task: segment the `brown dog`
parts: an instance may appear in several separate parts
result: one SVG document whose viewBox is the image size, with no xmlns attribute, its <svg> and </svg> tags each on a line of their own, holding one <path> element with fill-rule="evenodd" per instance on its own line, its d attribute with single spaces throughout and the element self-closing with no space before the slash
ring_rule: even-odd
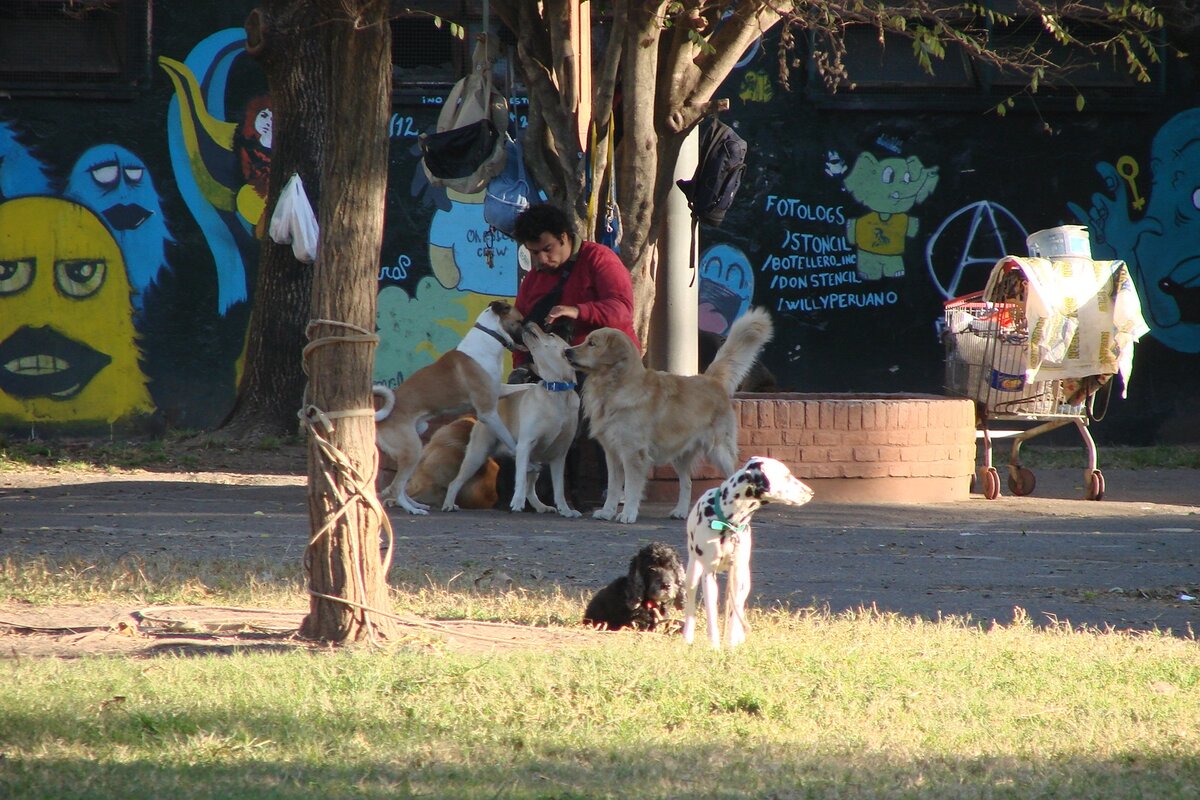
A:
<svg viewBox="0 0 1200 800">
<path fill-rule="evenodd" d="M 691 467 L 695 458 L 703 455 L 726 476 L 737 467 L 737 423 L 732 406 L 732 395 L 754 363 L 762 347 L 771 337 L 774 329 L 767 311 L 753 307 L 737 320 L 707 370 L 702 375 L 682 376 L 646 369 L 637 350 L 628 337 L 615 329 L 604 328 L 591 332 L 581 344 L 566 351 L 571 364 L 587 375 L 582 392 L 583 409 L 590 423 L 590 434 L 604 449 L 609 476 L 605 506 L 592 513 L 594 518 L 635 523 L 648 474 L 653 465 L 670 462 L 678 475 L 680 494 L 670 517 L 683 519 L 691 507 Z"/>
<path fill-rule="evenodd" d="M 417 502 L 439 507 L 445 502 L 447 489 L 458 473 L 472 432 L 477 423 L 473 417 L 463 416 L 437 429 L 426 444 L 408 486 L 409 495 Z M 457 506 L 467 509 L 494 509 L 498 499 L 496 484 L 499 466 L 494 459 L 488 458 L 463 484 L 457 495 Z"/>
<path fill-rule="evenodd" d="M 445 353 L 433 363 L 416 371 L 395 390 L 377 384 L 372 391 L 383 399 L 383 405 L 375 412 L 377 446 L 396 462 L 396 477 L 383 493 L 384 505 L 399 505 L 411 514 L 428 514 L 428 506 L 413 499 L 407 493 L 408 483 L 417 466 L 422 450 L 420 434 L 424 432 L 429 418 L 439 414 L 473 409 L 477 418 L 515 452 L 516 442 L 497 412 L 498 397 L 529 389 L 529 385 L 505 385 L 500 383 L 504 351 L 514 349 L 521 335 L 521 315 L 508 302 L 494 301 L 480 314 L 472 328 L 455 349 Z"/>
</svg>

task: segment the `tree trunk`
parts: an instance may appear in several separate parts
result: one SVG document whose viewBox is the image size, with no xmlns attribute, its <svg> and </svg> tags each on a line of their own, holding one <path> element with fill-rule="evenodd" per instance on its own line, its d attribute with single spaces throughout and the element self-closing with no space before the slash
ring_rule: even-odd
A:
<svg viewBox="0 0 1200 800">
<path fill-rule="evenodd" d="M 301 627 L 302 636 L 340 642 L 394 637 L 397 628 L 391 618 L 373 612 L 390 608 L 386 574 L 390 561 L 390 526 L 373 490 L 377 465 L 371 386 L 375 350 L 376 278 L 383 229 L 388 147 L 386 125 L 390 111 L 391 55 L 387 0 L 320 0 L 318 25 L 310 33 L 324 45 L 312 68 L 322 70 L 326 88 L 321 170 L 320 243 L 313 276 L 311 342 L 306 351 L 309 376 L 307 419 L 309 430 L 308 501 L 312 535 L 305 557 L 311 593 L 310 610 Z M 388 526 L 389 546 L 386 558 L 380 555 L 380 524 Z"/>
<path fill-rule="evenodd" d="M 599 138 L 595 175 L 603 174 L 607 137 L 613 134 L 614 97 L 620 84 L 623 135 L 617 149 L 617 198 L 622 221 L 621 257 L 631 273 L 634 298 L 634 329 L 645 348 L 654 334 L 652 319 L 660 259 L 659 247 L 666 225 L 666 199 L 673 186 L 675 164 L 684 139 L 702 117 L 722 106 L 712 103 L 713 95 L 750 44 L 776 23 L 791 3 L 766 4 L 751 0 L 728 4 L 709 4 L 700 0 L 668 1 L 614 0 L 609 6 L 610 39 L 599 68 L 594 70 L 593 116 Z M 509 0 L 494 0 L 493 7 L 517 35 L 519 60 L 529 92 L 531 109 L 526 154 L 531 171 L 553 198 L 581 218 L 590 198 L 594 202 L 604 189 L 599 180 L 593 181 L 589 198 L 580 159 L 574 156 L 578 129 L 561 87 L 564 80 L 552 67 L 567 48 L 566 0 L 545 0 L 538 4 Z"/>
<path fill-rule="evenodd" d="M 247 336 L 243 370 L 234 406 L 220 428 L 224 434 L 241 440 L 293 434 L 297 431 L 297 411 L 302 403 L 305 378 L 300 362 L 312 291 L 312 267 L 296 260 L 289 245 L 279 245 L 264 237 L 261 248 L 253 307 Z M 270 189 L 266 208 L 273 211 L 284 184 L 293 173 L 299 174 L 314 210 L 319 204 L 321 183 L 318 165 L 322 163 L 327 101 L 319 38 L 312 33 L 317 14 L 312 4 L 290 0 L 267 0 L 246 19 L 247 51 L 257 59 L 264 70 L 271 95 L 274 139 L 272 148 Z"/>
<path fill-rule="evenodd" d="M 650 325 L 656 291 L 656 278 L 659 265 L 658 250 L 665 207 L 658 199 L 667 195 L 660 187 L 665 166 L 668 182 L 673 173 L 674 159 L 669 133 L 665 142 L 660 139 L 665 134 L 660 123 L 662 99 L 658 91 L 663 28 L 661 20 L 666 4 L 652 5 L 630 3 L 625 43 L 622 80 L 625 87 L 637 87 L 626 91 L 622 106 L 624 124 L 617 183 L 623 230 L 622 255 L 631 272 L 634 295 L 634 329 L 644 348 L 648 348 L 652 333 Z"/>
</svg>

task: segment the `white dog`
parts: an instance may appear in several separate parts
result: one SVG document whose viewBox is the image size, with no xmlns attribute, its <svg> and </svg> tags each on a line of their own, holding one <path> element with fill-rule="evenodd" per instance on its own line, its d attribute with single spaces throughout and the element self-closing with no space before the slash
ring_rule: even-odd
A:
<svg viewBox="0 0 1200 800">
<path fill-rule="evenodd" d="M 399 505 L 411 514 L 427 515 L 429 507 L 408 496 L 407 485 L 417 466 L 422 450 L 420 435 L 426 430 L 428 418 L 440 414 L 473 409 L 478 421 L 491 430 L 507 445 L 515 449 L 517 443 L 496 411 L 499 397 L 529 389 L 527 385 L 507 386 L 500 383 L 504 351 L 516 348 L 515 338 L 521 336 L 521 316 L 509 303 L 494 301 L 484 310 L 456 348 L 445 353 L 434 362 L 416 371 L 394 390 L 376 384 L 373 393 L 383 398 L 383 404 L 376 412 L 376 441 L 379 448 L 396 461 L 396 479 L 382 492 L 384 505 Z"/>
<path fill-rule="evenodd" d="M 527 500 L 539 514 L 555 510 L 563 517 L 580 517 L 581 513 L 569 507 L 565 496 L 564 477 L 566 456 L 578 427 L 580 399 L 575 390 L 575 374 L 565 355 L 567 343 L 557 336 L 543 332 L 539 326 L 531 322 L 524 327 L 523 343 L 529 351 L 541 381 L 520 394 L 502 399 L 498 411 L 505 426 L 516 435 L 516 447 L 508 450 L 515 456 L 514 480 L 515 488 L 510 507 L 513 512 L 523 511 Z M 443 511 L 457 510 L 456 501 L 460 487 L 492 455 L 505 445 L 491 429 L 476 424 L 473 430 L 458 474 L 447 489 Z M 550 466 L 555 508 L 544 505 L 537 494 L 535 485 L 539 470 L 529 466 L 548 462 Z"/>
<path fill-rule="evenodd" d="M 724 616 L 725 641 L 731 648 L 745 641 L 745 604 L 751 588 L 750 560 L 752 544 L 750 520 L 755 511 L 768 501 L 797 506 L 804 505 L 813 498 L 813 490 L 795 477 L 781 461 L 756 455 L 718 487 L 706 491 L 692 508 L 687 525 L 688 564 L 685 573 L 685 613 L 683 636 L 689 645 L 694 639 L 697 591 L 702 581 L 709 640 L 714 649 L 721 646 L 717 620 L 717 571 L 727 570 Z"/>
</svg>

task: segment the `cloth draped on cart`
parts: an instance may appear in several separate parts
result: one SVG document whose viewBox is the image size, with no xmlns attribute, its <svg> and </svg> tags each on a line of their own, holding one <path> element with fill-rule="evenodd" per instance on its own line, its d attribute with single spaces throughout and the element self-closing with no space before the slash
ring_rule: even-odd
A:
<svg viewBox="0 0 1200 800">
<path fill-rule="evenodd" d="M 1136 288 L 1124 261 L 1097 261 L 1077 257 L 1053 259 L 1008 256 L 1002 259 L 993 268 L 983 294 L 986 301 L 1016 303 L 1023 310 L 1029 337 L 1026 370 L 1026 381 L 1043 381 L 1119 374 L 1122 382 L 1122 397 L 1126 394 L 1132 370 L 1134 343 L 1150 330 L 1143 318 Z"/>
</svg>

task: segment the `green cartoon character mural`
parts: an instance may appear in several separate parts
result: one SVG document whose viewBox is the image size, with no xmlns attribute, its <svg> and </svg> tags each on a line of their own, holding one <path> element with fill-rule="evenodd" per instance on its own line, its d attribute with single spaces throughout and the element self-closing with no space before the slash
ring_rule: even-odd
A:
<svg viewBox="0 0 1200 800">
<path fill-rule="evenodd" d="M 848 240 L 857 250 L 858 273 L 863 280 L 903 277 L 905 271 L 903 256 L 907 241 L 917 234 L 918 220 L 907 215 L 914 205 L 925 201 L 938 183 L 938 167 L 927 167 L 915 156 L 878 158 L 870 152 L 862 152 L 845 178 L 844 185 L 854 199 L 866 207 L 870 213 L 847 221 Z"/>
</svg>

